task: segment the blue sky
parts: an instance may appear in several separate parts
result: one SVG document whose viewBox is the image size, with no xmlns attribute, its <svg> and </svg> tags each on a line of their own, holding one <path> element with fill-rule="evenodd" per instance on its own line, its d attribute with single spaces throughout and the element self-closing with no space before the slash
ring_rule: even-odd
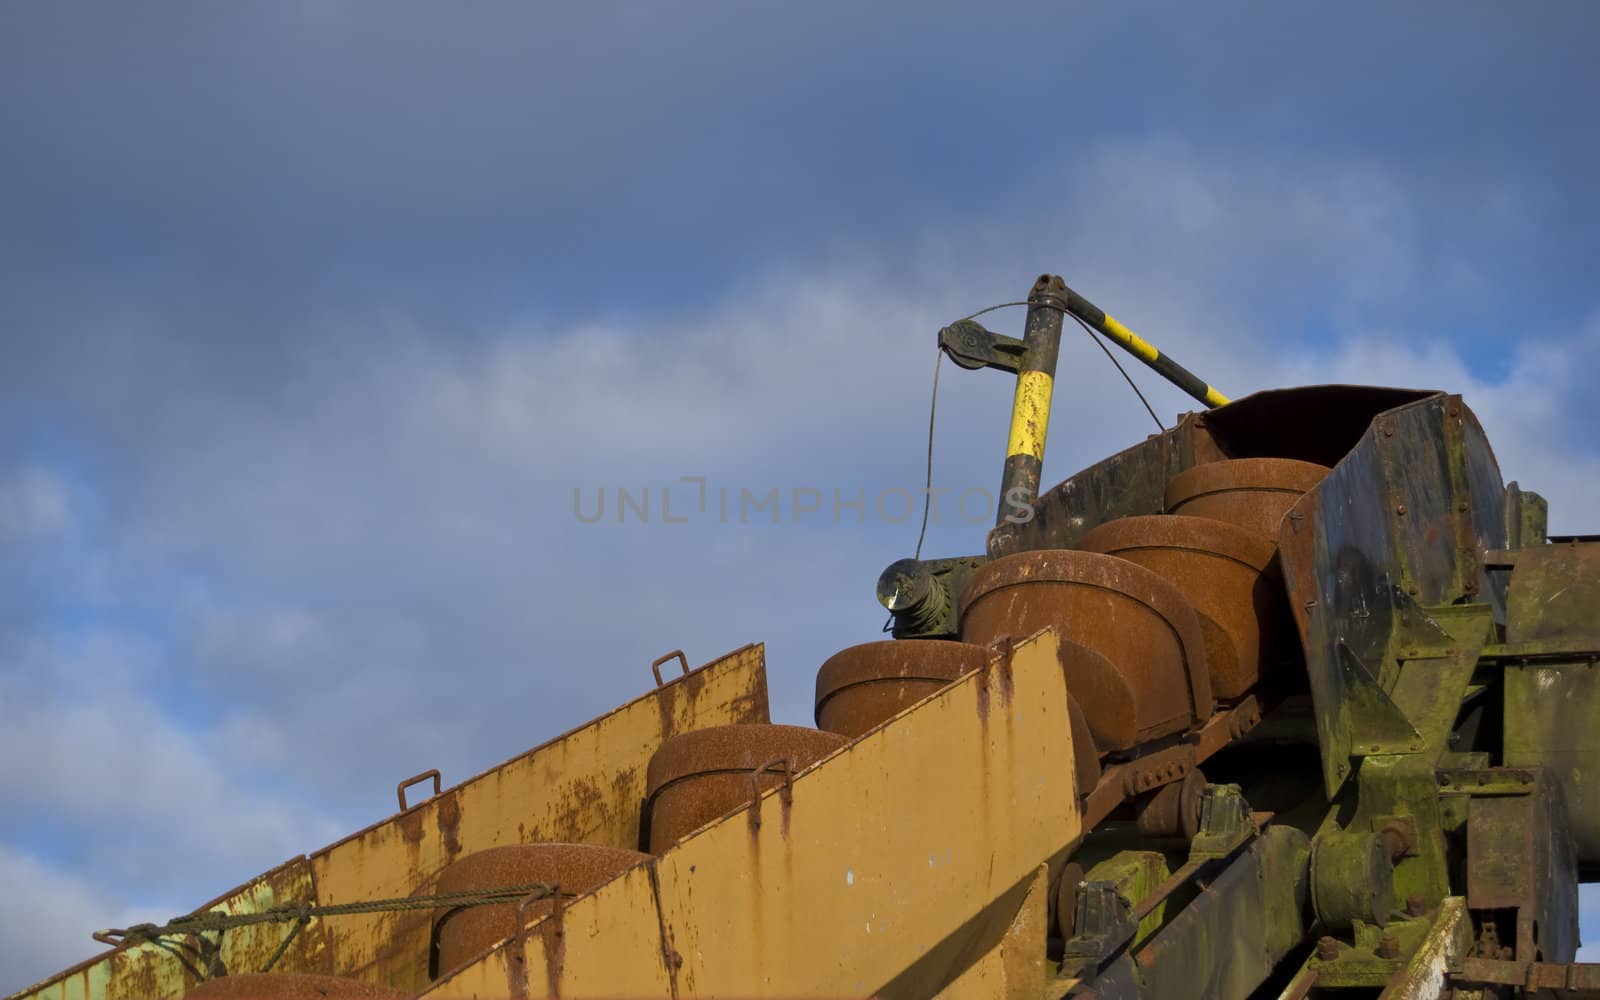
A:
<svg viewBox="0 0 1600 1000">
<path fill-rule="evenodd" d="M 321 2 L 145 7 L 10 5 L 0 15 L 0 597 L 0 744 L 8 809 L 0 825 L 0 988 L 17 987 L 91 953 L 90 928 L 173 913 L 385 813 L 395 779 L 431 767 L 463 777 L 639 693 L 655 655 L 680 645 L 699 661 L 751 640 L 768 641 L 776 713 L 804 721 L 815 667 L 833 650 L 877 635 L 876 573 L 913 546 L 916 525 L 784 513 L 780 523 L 582 524 L 571 514 L 572 489 L 660 489 L 700 475 L 714 487 L 845 492 L 919 487 L 933 331 L 949 319 L 1023 293 L 1039 271 L 1055 271 L 1227 392 L 1336 379 L 1461 390 L 1487 427 L 1506 476 L 1549 495 L 1556 530 L 1596 530 L 1600 456 L 1585 403 L 1600 369 L 1600 204 L 1591 181 L 1600 152 L 1600 76 L 1588 51 L 1600 22 L 1593 4 L 1215 5 L 1176 12 L 1140 2 L 1062 6 L 642 4 L 440 6 Z M 1045 478 L 1055 480 L 1148 433 L 1148 418 L 1095 349 L 1068 334 Z M 935 475 L 942 485 L 994 487 L 1010 389 L 998 374 L 945 371 Z M 982 528 L 948 516 L 931 527 L 928 552 L 977 552 Z M 1183 396 L 1135 372 L 1164 420 L 1189 407 Z"/>
</svg>

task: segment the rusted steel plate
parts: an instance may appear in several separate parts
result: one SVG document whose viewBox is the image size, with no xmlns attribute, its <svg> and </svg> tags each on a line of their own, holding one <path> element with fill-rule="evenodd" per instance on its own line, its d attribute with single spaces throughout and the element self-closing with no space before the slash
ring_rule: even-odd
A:
<svg viewBox="0 0 1600 1000">
<path fill-rule="evenodd" d="M 148 944 L 126 946 L 89 960 L 38 985 L 13 995 L 12 1000 L 157 1000 L 180 997 L 198 982 L 170 952 Z M 196 912 L 215 910 L 233 914 L 258 912 L 288 902 L 306 902 L 314 900 L 312 867 L 305 857 L 297 857 L 198 908 Z M 229 973 L 248 973 L 263 969 L 290 929 L 288 923 L 267 923 L 233 930 L 221 937 L 219 958 Z M 314 919 L 295 936 L 276 966 L 312 972 L 332 972 L 325 922 Z"/>
<path fill-rule="evenodd" d="M 1475 797 L 1469 800 L 1467 828 L 1467 903 L 1474 909 L 1517 909 L 1515 957 L 1528 962 L 1536 952 L 1552 962 L 1570 962 L 1579 946 L 1577 868 L 1569 820 L 1556 779 L 1546 769 L 1535 770 L 1533 790 L 1528 795 Z"/>
<path fill-rule="evenodd" d="M 1264 390 L 1204 414 L 1209 433 L 1224 458 L 1274 457 L 1295 459 L 1332 467 L 1355 446 L 1376 415 L 1436 394 L 1432 391 L 1376 386 L 1331 384 Z M 1209 460 L 1197 453 L 1197 463 Z"/>
<path fill-rule="evenodd" d="M 1220 520 L 1269 538 L 1276 538 L 1282 520 L 1302 495 L 1317 485 L 1329 473 L 1329 468 L 1318 464 L 1283 458 L 1246 458 L 1196 465 L 1175 476 L 1166 486 L 1165 509 L 1167 513 Z"/>
<path fill-rule="evenodd" d="M 787 782 L 792 774 L 800 772 L 847 742 L 843 735 L 787 725 L 734 725 L 715 727 L 682 734 L 665 742 L 651 759 L 647 772 L 647 798 L 645 807 L 648 841 L 652 852 L 660 852 L 707 823 L 749 802 L 754 788 L 771 789 Z"/>
<path fill-rule="evenodd" d="M 1112 751 L 1197 726 L 1212 714 L 1213 702 L 1199 617 L 1175 586 L 1152 571 L 1114 556 L 1073 550 L 1047 550 L 1007 556 L 978 569 L 960 599 L 962 640 L 986 644 L 1005 636 L 1022 636 L 1050 626 L 1058 629 L 1063 639 L 1083 646 L 1089 656 L 1064 645 L 1063 663 L 1069 688 L 1082 707 L 1099 751 Z"/>
<path fill-rule="evenodd" d="M 987 653 L 983 646 L 940 640 L 905 639 L 867 643 L 847 648 L 825 661 L 816 677 L 815 718 L 819 728 L 854 739 L 962 675 L 983 665 Z"/>
<path fill-rule="evenodd" d="M 407 994 L 353 979 L 312 974 L 290 974 L 274 973 L 234 975 L 208 981 L 189 991 L 184 1000 L 405 1000 Z"/>
<path fill-rule="evenodd" d="M 1293 458 L 1332 467 L 1356 445 L 1375 415 L 1437 394 L 1425 391 L 1366 386 L 1324 385 L 1262 391 L 1207 412 L 1184 414 L 1176 426 L 1078 472 L 1042 494 L 1034 505 L 1034 517 L 1022 524 L 1003 524 L 989 533 L 987 551 L 991 559 L 1026 550 L 1077 547 L 1080 537 L 1100 524 L 1119 517 L 1162 513 L 1165 486 L 1172 476 L 1194 465 L 1230 459 L 1257 457 Z"/>
<path fill-rule="evenodd" d="M 1468 957 L 1460 961 L 1460 969 L 1452 978 L 1452 983 L 1465 989 L 1474 984 L 1506 985 L 1534 990 L 1548 990 L 1565 1000 L 1600 1000 L 1600 963 L 1558 963 L 1502 961 Z"/>
<path fill-rule="evenodd" d="M 1235 525 L 1207 518 L 1175 515 L 1156 515 L 1118 519 L 1104 524 L 1085 536 L 1080 544 L 1084 550 L 1117 556 L 1149 569 L 1175 585 L 1200 616 L 1208 670 L 1214 695 L 1227 701 L 1241 697 L 1261 679 L 1263 656 L 1269 665 L 1282 658 L 1285 633 L 1292 628 L 1276 567 L 1276 542 Z"/>
<path fill-rule="evenodd" d="M 430 892 L 437 874 L 460 855 L 501 845 L 547 841 L 578 842 L 633 849 L 639 846 L 640 812 L 648 760 L 665 739 L 681 732 L 730 723 L 766 723 L 768 716 L 763 648 L 746 647 L 672 681 L 587 724 L 311 856 L 320 903 L 329 904 Z M 430 912 L 402 911 L 339 918 L 327 923 L 336 972 L 414 992 L 428 983 Z"/>
<path fill-rule="evenodd" d="M 1249 996 L 1304 938 L 1306 917 L 1306 888 L 1303 876 L 1309 846 L 1305 834 L 1292 828 L 1271 825 L 1253 845 L 1204 886 L 1204 890 L 1134 953 L 1144 988 L 1141 994 L 1154 997 L 1242 997 Z"/>
<path fill-rule="evenodd" d="M 1595 613 L 1600 601 L 1600 543 L 1561 543 L 1533 546 L 1519 551 L 1509 590 L 1506 626 L 1507 644 L 1530 643 L 1538 640 L 1581 644 L 1590 649 L 1600 648 L 1600 620 Z"/>
<path fill-rule="evenodd" d="M 1202 415 L 1188 414 L 1177 427 L 1148 439 L 1075 474 L 1044 493 L 1033 503 L 1034 516 L 1023 523 L 1003 523 L 989 533 L 986 550 L 991 559 L 1028 550 L 1075 547 L 1083 534 L 1104 521 L 1123 516 L 1161 513 L 1164 486 L 1170 476 L 1193 462 L 1194 429 Z"/>
<path fill-rule="evenodd" d="M 1472 946 L 1471 922 L 1466 917 L 1466 901 L 1460 897 L 1446 897 L 1438 907 L 1426 936 L 1403 968 L 1397 971 L 1385 987 L 1379 1000 L 1439 1000 L 1450 986 L 1449 970 L 1469 954 Z"/>
<path fill-rule="evenodd" d="M 1042 633 L 903 713 L 794 778 L 791 789 L 765 792 L 758 806 L 701 829 L 656 859 L 565 907 L 558 936 L 552 917 L 434 985 L 428 998 L 558 994 L 564 997 L 931 997 L 1003 938 L 1041 862 L 1055 869 L 1081 836 L 1065 686 L 1053 633 Z"/>
<path fill-rule="evenodd" d="M 1283 522 L 1278 538 L 1290 605 L 1301 634 L 1323 758 L 1325 787 L 1331 797 L 1352 773 L 1351 755 L 1420 753 L 1428 745 L 1382 684 L 1385 669 L 1394 670 L 1396 633 L 1419 625 L 1421 609 L 1482 595 L 1493 608 L 1496 591 L 1484 585 L 1480 551 L 1504 547 L 1504 489 L 1492 456 L 1469 409 L 1456 397 L 1438 393 L 1380 414 L 1359 442 L 1321 483 L 1301 498 Z"/>
<path fill-rule="evenodd" d="M 1505 761 L 1509 765 L 1545 765 L 1561 784 L 1571 818 L 1579 860 L 1589 867 L 1600 866 L 1600 728 L 1592 724 L 1600 707 L 1600 670 L 1595 669 L 1600 643 L 1600 543 L 1562 543 L 1524 548 L 1510 580 L 1505 645 L 1495 649 L 1505 659 Z M 1518 653 L 1519 661 L 1506 662 Z"/>
</svg>

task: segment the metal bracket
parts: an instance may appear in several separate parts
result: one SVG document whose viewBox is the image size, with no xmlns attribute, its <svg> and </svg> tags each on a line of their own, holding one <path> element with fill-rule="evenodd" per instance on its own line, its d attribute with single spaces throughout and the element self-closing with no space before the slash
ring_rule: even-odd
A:
<svg viewBox="0 0 1600 1000">
<path fill-rule="evenodd" d="M 1248 804 L 1237 785 L 1207 785 L 1201 798 L 1199 831 L 1190 844 L 1189 863 L 1227 856 L 1257 833 Z"/>
<path fill-rule="evenodd" d="M 691 672 L 685 655 L 682 650 L 674 650 L 659 657 L 652 662 L 651 667 L 657 688 L 664 686 L 664 681 L 660 669 L 662 665 L 674 659 L 679 661 L 683 676 L 687 676 Z"/>
<path fill-rule="evenodd" d="M 439 796 L 441 789 L 441 772 L 437 769 L 431 769 L 413 776 L 400 782 L 397 787 L 397 796 L 400 812 L 405 813 L 409 807 L 406 794 L 407 789 L 431 778 L 433 787 L 431 798 Z"/>
<path fill-rule="evenodd" d="M 1077 890 L 1076 935 L 1064 943 L 1062 970 L 1073 967 L 1081 971 L 1096 967 L 1133 939 L 1139 922 L 1133 917 L 1133 904 L 1117 890 L 1116 883 L 1109 881 L 1090 881 L 1080 885 Z"/>
<path fill-rule="evenodd" d="M 1024 348 L 1023 340 L 993 333 L 973 320 L 961 320 L 939 330 L 939 345 L 959 367 L 972 370 L 988 367 L 1014 374 L 1018 373 Z"/>
</svg>

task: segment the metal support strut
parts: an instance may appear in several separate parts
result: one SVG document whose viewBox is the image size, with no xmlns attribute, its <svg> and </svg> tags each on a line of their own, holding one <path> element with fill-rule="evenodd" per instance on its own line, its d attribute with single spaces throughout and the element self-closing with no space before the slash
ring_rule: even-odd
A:
<svg viewBox="0 0 1600 1000">
<path fill-rule="evenodd" d="M 1022 353 L 1020 359 L 996 523 L 1001 524 L 1031 503 L 1038 495 L 1055 375 L 1068 291 L 1060 276 L 1040 275 L 1029 296 Z"/>
<path fill-rule="evenodd" d="M 1120 322 L 1072 290 L 1063 286 L 1068 310 L 1079 319 L 1136 357 L 1164 378 L 1198 401 L 1210 408 L 1222 406 L 1230 401 L 1226 396 L 1164 354 Z"/>
</svg>

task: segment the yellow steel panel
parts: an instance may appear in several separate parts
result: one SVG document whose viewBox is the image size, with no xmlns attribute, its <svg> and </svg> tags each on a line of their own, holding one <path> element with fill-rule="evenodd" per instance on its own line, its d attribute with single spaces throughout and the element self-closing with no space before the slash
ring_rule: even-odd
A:
<svg viewBox="0 0 1600 1000">
<path fill-rule="evenodd" d="M 557 948 L 552 918 L 433 986 L 428 997 L 483 997 L 525 982 L 540 997 L 558 988 L 562 997 L 687 996 L 930 997 L 1003 937 L 1040 864 L 1057 865 L 1081 837 L 1065 689 L 1054 633 L 1044 632 L 916 705 L 796 777 L 789 803 L 776 788 L 763 796 L 758 809 L 736 812 L 690 836 L 646 866 L 567 906 Z"/>
<path fill-rule="evenodd" d="M 769 721 L 763 648 L 755 644 L 736 651 L 406 811 L 307 857 L 297 858 L 201 908 L 248 913 L 291 900 L 333 903 L 401 896 L 427 890 L 440 869 L 459 854 L 505 843 L 563 840 L 636 848 L 646 764 L 660 742 L 674 733 L 717 725 Z M 311 921 L 279 960 L 274 970 L 352 975 L 414 991 L 426 985 L 428 911 L 350 916 Z M 8 1000 L 162 1000 L 182 996 L 195 981 L 169 952 L 142 944 L 102 954 Z M 221 952 L 229 972 L 256 971 L 289 929 L 285 923 L 228 931 Z"/>
<path fill-rule="evenodd" d="M 674 987 L 662 946 L 664 932 L 656 904 L 654 864 L 634 868 L 592 894 L 575 901 L 565 909 L 559 922 L 548 918 L 529 927 L 522 938 L 495 949 L 478 961 L 446 976 L 423 996 L 475 998 L 562 997 L 630 998 L 673 997 Z"/>
<path fill-rule="evenodd" d="M 1044 996 L 1049 971 L 1046 958 L 1048 907 L 1049 866 L 1041 864 L 1028 884 L 1023 900 L 1001 940 L 937 994 L 935 1000 L 1037 1000 Z"/>
<path fill-rule="evenodd" d="M 637 849 L 648 760 L 664 739 L 678 732 L 724 724 L 768 721 L 763 647 L 746 647 L 671 682 L 590 723 L 311 856 L 320 903 L 328 904 L 429 892 L 439 871 L 460 855 L 500 845 L 544 841 L 582 842 Z M 399 911 L 330 920 L 329 933 L 339 972 L 412 992 L 426 987 L 430 911 Z"/>
</svg>

